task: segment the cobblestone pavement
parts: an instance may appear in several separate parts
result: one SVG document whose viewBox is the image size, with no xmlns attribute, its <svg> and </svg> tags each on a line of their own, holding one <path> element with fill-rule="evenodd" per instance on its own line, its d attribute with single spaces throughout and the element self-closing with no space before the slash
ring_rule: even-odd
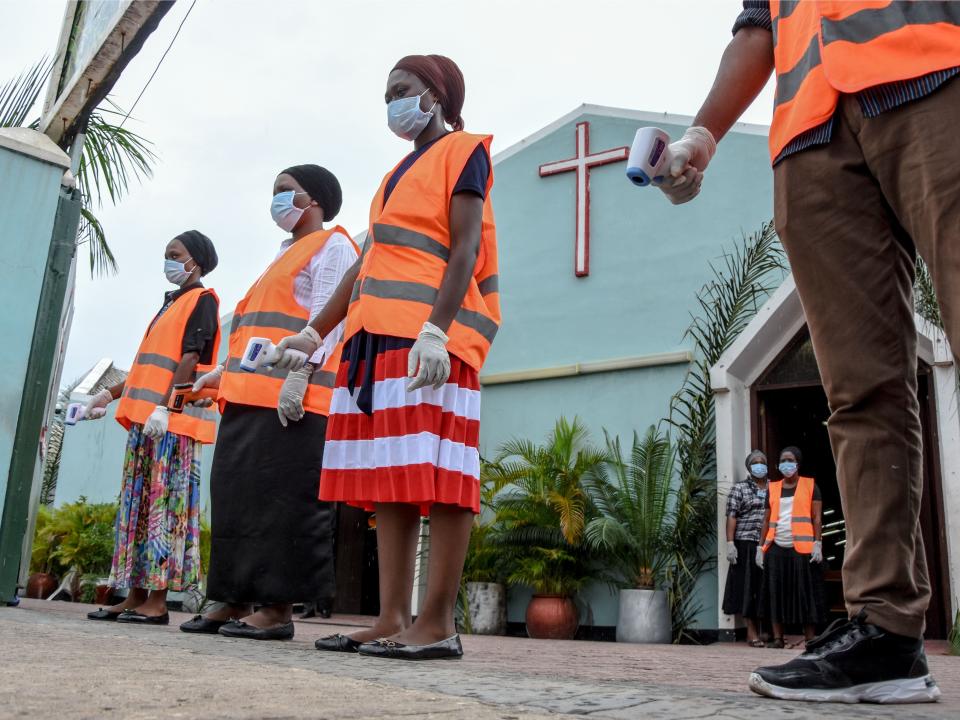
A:
<svg viewBox="0 0 960 720">
<path fill-rule="evenodd" d="M 755 650 L 740 645 L 718 644 L 704 647 L 646 646 L 609 643 L 541 641 L 516 638 L 464 636 L 464 660 L 405 663 L 314 651 L 313 640 L 330 632 L 345 631 L 362 621 L 352 617 L 298 623 L 294 641 L 262 643 L 180 633 L 176 626 L 189 616 L 173 613 L 169 628 L 141 628 L 85 620 L 89 606 L 24 600 L 20 608 L 0 609 L 0 643 L 4 661 L 0 668 L 0 718 L 51 717 L 78 718 L 450 718 L 508 720 L 563 717 L 752 720 L 856 718 L 960 718 L 960 659 L 943 655 L 943 645 L 929 646 L 930 662 L 945 699 L 936 705 L 891 706 L 811 705 L 770 701 L 752 695 L 744 686 L 748 672 L 758 664 L 788 660 L 796 651 Z"/>
</svg>

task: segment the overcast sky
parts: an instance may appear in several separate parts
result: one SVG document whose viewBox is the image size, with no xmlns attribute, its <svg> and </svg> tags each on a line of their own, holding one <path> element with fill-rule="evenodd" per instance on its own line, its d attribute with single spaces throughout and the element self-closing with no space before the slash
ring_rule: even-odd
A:
<svg viewBox="0 0 960 720">
<path fill-rule="evenodd" d="M 741 3 L 737 0 L 648 0 L 425 2 L 418 0 L 287 1 L 200 0 L 127 125 L 152 141 L 159 157 L 153 178 L 137 186 L 119 207 L 105 206 L 98 212 L 120 266 L 119 275 L 91 280 L 82 248 L 75 315 L 63 379 L 68 383 L 105 356 L 127 369 L 145 328 L 169 287 L 162 273 L 162 253 L 167 240 L 185 229 L 197 228 L 214 239 L 221 265 L 206 280 L 220 294 L 223 313 L 230 310 L 274 255 L 284 235 L 271 221 L 269 206 L 275 174 L 291 164 L 318 163 L 336 173 L 344 189 L 344 204 L 338 220 L 354 235 L 365 228 L 369 202 L 383 175 L 410 147 L 387 130 L 383 98 L 386 75 L 397 59 L 409 53 L 442 53 L 454 58 L 465 74 L 467 93 L 463 114 L 468 130 L 494 133 L 494 152 L 504 149 L 585 102 L 660 112 L 694 115 L 707 91 Z M 55 49 L 65 4 L 62 0 L 0 0 L 0 84 Z M 191 4 L 178 0 L 116 85 L 112 98 L 127 109 L 140 92 Z M 772 102 L 769 86 L 742 120 L 768 124 Z"/>
</svg>

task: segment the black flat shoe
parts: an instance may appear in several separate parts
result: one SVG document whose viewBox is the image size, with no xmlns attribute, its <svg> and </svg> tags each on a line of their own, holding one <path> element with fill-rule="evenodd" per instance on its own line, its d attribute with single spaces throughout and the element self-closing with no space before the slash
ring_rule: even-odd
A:
<svg viewBox="0 0 960 720">
<path fill-rule="evenodd" d="M 121 623 L 127 623 L 143 625 L 169 625 L 169 614 L 165 612 L 162 616 L 148 616 L 138 612 L 129 610 L 126 610 L 116 618 L 116 622 Z"/>
<path fill-rule="evenodd" d="M 221 636 L 236 638 L 262 640 L 288 640 L 294 638 L 294 625 L 292 621 L 272 628 L 258 628 L 239 620 L 235 620 L 221 626 L 218 631 Z"/>
<path fill-rule="evenodd" d="M 209 619 L 201 615 L 196 615 L 192 619 L 181 624 L 179 627 L 181 631 L 189 633 L 218 634 L 219 628 L 231 621 L 222 621 Z"/>
<path fill-rule="evenodd" d="M 356 652 L 362 643 L 347 636 L 338 633 L 315 640 L 315 646 L 317 650 L 325 651 L 344 652 Z"/>
<path fill-rule="evenodd" d="M 408 645 L 385 639 L 359 644 L 358 653 L 363 656 L 410 660 L 426 660 L 460 658 L 464 655 L 459 635 L 455 635 L 436 643 L 421 645 Z"/>
<path fill-rule="evenodd" d="M 119 612 L 112 612 L 101 608 L 96 611 L 91 612 L 87 614 L 87 618 L 91 620 L 108 621 L 116 621 L 123 611 Z"/>
</svg>

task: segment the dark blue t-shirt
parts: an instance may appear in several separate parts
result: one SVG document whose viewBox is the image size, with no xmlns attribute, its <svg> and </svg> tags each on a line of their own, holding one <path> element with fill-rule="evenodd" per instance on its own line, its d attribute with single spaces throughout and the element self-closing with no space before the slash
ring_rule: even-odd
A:
<svg viewBox="0 0 960 720">
<path fill-rule="evenodd" d="M 470 157 L 453 190 L 453 194 L 464 192 L 474 193 L 485 200 L 487 183 L 490 173 L 490 161 L 484 146 L 480 143 Z M 444 135 L 415 150 L 406 157 L 397 168 L 389 179 L 385 187 L 383 203 L 386 203 L 400 179 L 427 150 L 446 135 Z"/>
</svg>

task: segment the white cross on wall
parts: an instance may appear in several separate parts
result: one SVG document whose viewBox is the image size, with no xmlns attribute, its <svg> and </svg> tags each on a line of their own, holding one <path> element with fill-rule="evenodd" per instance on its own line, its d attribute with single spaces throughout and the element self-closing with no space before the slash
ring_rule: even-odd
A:
<svg viewBox="0 0 960 720">
<path fill-rule="evenodd" d="M 583 277 L 589 275 L 590 218 L 590 171 L 592 167 L 628 160 L 630 147 L 624 146 L 591 154 L 589 148 L 589 122 L 585 121 L 576 124 L 576 156 L 569 159 L 547 163 L 539 166 L 539 176 L 544 177 L 566 172 L 576 171 L 576 219 L 574 268 L 576 277 Z"/>
</svg>

